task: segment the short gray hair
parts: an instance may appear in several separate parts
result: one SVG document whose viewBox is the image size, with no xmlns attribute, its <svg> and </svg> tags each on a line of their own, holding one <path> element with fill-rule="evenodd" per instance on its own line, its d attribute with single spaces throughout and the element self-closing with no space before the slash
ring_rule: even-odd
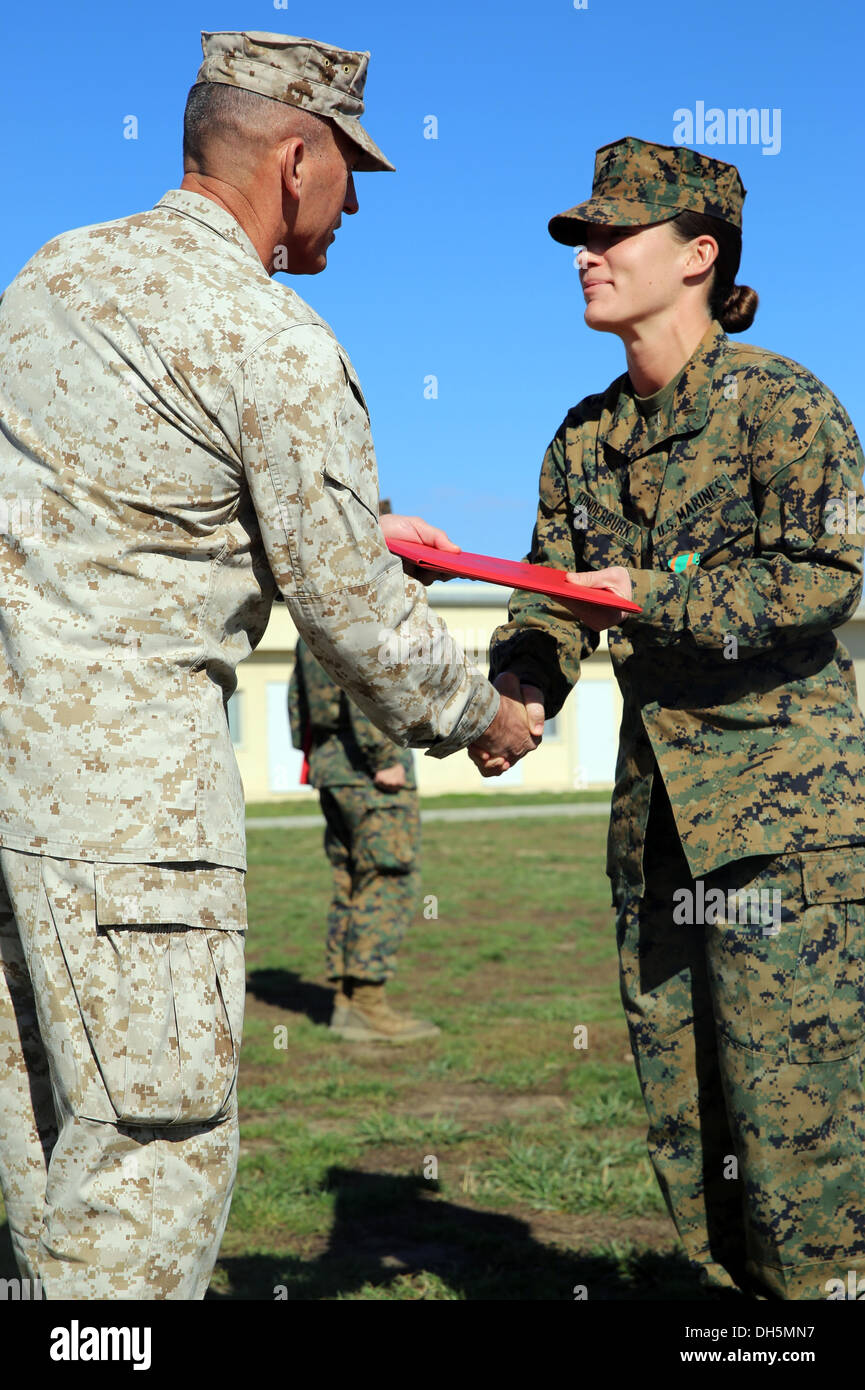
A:
<svg viewBox="0 0 865 1390">
<path fill-rule="evenodd" d="M 191 87 L 184 115 L 183 160 L 185 172 L 207 173 L 208 152 L 215 145 L 244 143 L 266 147 L 295 135 L 300 135 L 311 150 L 320 144 L 330 123 L 327 119 L 280 101 L 224 83 L 202 83 Z"/>
</svg>

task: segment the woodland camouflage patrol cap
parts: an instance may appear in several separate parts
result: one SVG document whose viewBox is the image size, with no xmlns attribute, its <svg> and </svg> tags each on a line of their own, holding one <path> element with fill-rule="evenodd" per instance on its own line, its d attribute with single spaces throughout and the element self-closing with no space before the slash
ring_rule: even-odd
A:
<svg viewBox="0 0 865 1390">
<path fill-rule="evenodd" d="M 592 198 L 549 220 L 549 232 L 554 239 L 570 247 L 584 243 L 587 223 L 614 226 L 639 226 L 671 219 L 684 211 L 694 211 L 724 220 L 741 229 L 742 208 L 746 192 L 736 167 L 681 146 L 665 146 L 627 137 L 600 148 L 596 153 Z"/>
<path fill-rule="evenodd" d="M 361 153 L 355 167 L 358 171 L 394 171 L 393 167 L 360 123 L 359 117 L 364 111 L 363 93 L 370 54 L 339 49 L 310 39 L 264 32 L 203 31 L 201 37 L 204 59 L 194 84 L 220 83 L 241 88 L 303 109 L 332 121 L 358 146 Z"/>
</svg>

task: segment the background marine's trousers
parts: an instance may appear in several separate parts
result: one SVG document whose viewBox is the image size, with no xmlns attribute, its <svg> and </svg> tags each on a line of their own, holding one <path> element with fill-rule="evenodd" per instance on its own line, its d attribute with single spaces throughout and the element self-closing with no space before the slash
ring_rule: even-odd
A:
<svg viewBox="0 0 865 1390">
<path fill-rule="evenodd" d="M 328 919 L 327 973 L 330 980 L 350 976 L 370 983 L 387 981 L 395 975 L 397 951 L 418 904 L 419 874 L 415 867 L 420 847 L 420 821 L 417 797 L 415 790 L 382 791 L 372 785 L 322 788 L 319 795 L 326 824 L 324 847 L 333 870 L 333 896 Z"/>
<path fill-rule="evenodd" d="M 203 1299 L 226 1224 L 237 1159 L 236 1075 L 243 1013 L 245 901 L 242 871 L 218 866 L 88 863 L 1 849 L 0 862 L 0 1182 L 20 1275 L 41 1282 L 46 1299 L 103 1300 Z"/>
<path fill-rule="evenodd" d="M 660 777 L 656 774 L 643 863 L 647 889 L 642 897 L 615 890 L 621 988 L 649 1122 L 648 1147 L 661 1189 L 689 1257 L 708 1268 L 709 1278 L 772 1298 L 823 1299 L 852 1272 L 865 1268 L 865 846 L 743 859 L 705 876 L 702 887 L 691 878 Z M 723 893 L 726 920 L 711 921 L 710 888 Z"/>
</svg>

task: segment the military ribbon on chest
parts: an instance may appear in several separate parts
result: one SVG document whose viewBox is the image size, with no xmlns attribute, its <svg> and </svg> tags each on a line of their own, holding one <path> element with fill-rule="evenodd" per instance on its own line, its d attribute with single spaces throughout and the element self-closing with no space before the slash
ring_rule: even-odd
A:
<svg viewBox="0 0 865 1390">
<path fill-rule="evenodd" d="M 682 573 L 690 567 L 695 567 L 699 565 L 701 556 L 699 552 L 682 552 L 668 559 L 668 567 L 675 573 Z"/>
</svg>

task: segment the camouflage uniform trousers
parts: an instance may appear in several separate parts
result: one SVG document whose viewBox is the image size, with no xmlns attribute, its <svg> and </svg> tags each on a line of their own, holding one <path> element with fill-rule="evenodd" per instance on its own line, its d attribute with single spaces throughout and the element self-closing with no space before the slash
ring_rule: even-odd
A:
<svg viewBox="0 0 865 1390">
<path fill-rule="evenodd" d="M 226 1224 L 237 1161 L 236 1074 L 244 1004 L 245 909 L 242 871 L 214 866 L 93 864 L 0 849 L 0 1182 L 21 1276 L 41 1280 L 46 1299 L 112 1300 L 203 1299 Z"/>
<path fill-rule="evenodd" d="M 826 1299 L 828 1280 L 865 1270 L 865 977 L 865 901 L 850 899 L 854 872 L 861 892 L 865 847 L 743 859 L 704 876 L 702 893 L 718 888 L 725 895 L 751 889 L 764 893 L 759 914 L 736 906 L 718 923 L 677 924 L 673 917 L 676 889 L 700 893 L 688 870 L 664 790 L 654 797 L 644 853 L 646 895 L 616 894 L 621 988 L 649 1124 L 648 1147 L 657 1178 L 689 1258 L 706 1267 L 710 1283 L 744 1288 L 755 1296 L 785 1299 Z"/>
<path fill-rule="evenodd" d="M 405 789 L 387 792 L 370 785 L 322 788 L 319 795 L 326 824 L 324 847 L 333 869 L 333 896 L 328 919 L 327 972 L 329 980 L 350 976 L 368 982 L 383 982 L 395 975 L 397 951 L 417 905 L 420 877 L 415 867 L 420 847 L 420 820 L 416 791 Z"/>
</svg>

